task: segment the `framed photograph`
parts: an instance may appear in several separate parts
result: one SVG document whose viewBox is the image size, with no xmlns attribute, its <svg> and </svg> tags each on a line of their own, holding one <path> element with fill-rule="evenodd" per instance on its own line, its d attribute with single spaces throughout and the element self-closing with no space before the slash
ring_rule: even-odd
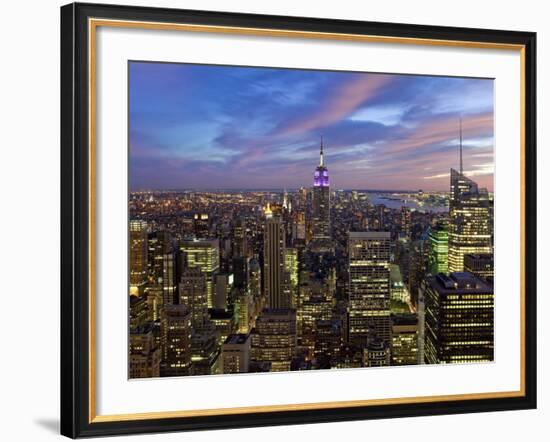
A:
<svg viewBox="0 0 550 442">
<path fill-rule="evenodd" d="M 536 408 L 536 246 L 535 33 L 89 4 L 72 4 L 61 7 L 61 433 L 71 438 L 136 433 L 212 429 Z"/>
</svg>

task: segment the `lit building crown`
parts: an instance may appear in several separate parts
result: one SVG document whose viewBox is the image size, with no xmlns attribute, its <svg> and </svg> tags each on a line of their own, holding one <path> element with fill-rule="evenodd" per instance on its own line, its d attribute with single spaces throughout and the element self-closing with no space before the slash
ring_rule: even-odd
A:
<svg viewBox="0 0 550 442">
<path fill-rule="evenodd" d="M 324 164 L 324 160 L 323 143 L 321 138 L 320 153 L 320 162 L 315 171 L 314 176 L 314 187 L 329 187 L 329 179 L 328 170 Z"/>
</svg>

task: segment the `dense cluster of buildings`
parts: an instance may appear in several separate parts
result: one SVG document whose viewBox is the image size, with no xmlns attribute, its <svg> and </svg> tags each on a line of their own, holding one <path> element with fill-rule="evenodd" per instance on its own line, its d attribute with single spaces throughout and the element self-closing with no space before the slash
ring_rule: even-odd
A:
<svg viewBox="0 0 550 442">
<path fill-rule="evenodd" d="M 289 191 L 236 190 L 226 191 L 135 192 L 130 195 L 129 252 L 129 378 L 175 376 L 425 364 L 493 361 L 493 215 L 491 195 L 458 170 L 451 169 L 447 211 L 412 210 L 405 204 L 395 209 L 372 201 L 369 192 L 331 190 L 321 142 L 319 165 L 315 169 L 312 187 Z M 434 196 L 418 191 L 407 196 L 418 201 Z"/>
</svg>

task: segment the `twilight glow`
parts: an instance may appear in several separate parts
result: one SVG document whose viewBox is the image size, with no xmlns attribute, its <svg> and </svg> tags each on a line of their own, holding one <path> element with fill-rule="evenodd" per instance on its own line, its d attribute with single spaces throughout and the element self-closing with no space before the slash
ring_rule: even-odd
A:
<svg viewBox="0 0 550 442">
<path fill-rule="evenodd" d="M 262 68 L 131 62 L 129 96 L 130 145 L 130 190 L 161 189 L 206 189 L 225 188 L 273 189 L 311 187 L 311 170 L 319 164 L 319 146 L 321 135 L 324 141 L 324 164 L 329 168 L 332 189 L 449 190 L 449 167 L 459 168 L 459 120 L 462 116 L 464 164 L 464 172 L 481 186 L 493 191 L 493 80 L 477 79 Z"/>
</svg>

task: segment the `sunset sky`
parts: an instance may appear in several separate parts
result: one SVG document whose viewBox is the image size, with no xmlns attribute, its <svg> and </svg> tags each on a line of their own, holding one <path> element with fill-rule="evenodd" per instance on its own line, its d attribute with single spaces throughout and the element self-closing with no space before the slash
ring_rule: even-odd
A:
<svg viewBox="0 0 550 442">
<path fill-rule="evenodd" d="M 130 190 L 242 188 L 256 189 L 309 187 L 318 161 L 320 137 L 324 139 L 325 157 L 333 189 L 449 190 L 449 168 L 459 166 L 459 118 L 463 118 L 464 173 L 491 191 L 493 187 L 493 80 L 322 71 L 131 62 L 129 99 L 130 143 Z"/>
</svg>

